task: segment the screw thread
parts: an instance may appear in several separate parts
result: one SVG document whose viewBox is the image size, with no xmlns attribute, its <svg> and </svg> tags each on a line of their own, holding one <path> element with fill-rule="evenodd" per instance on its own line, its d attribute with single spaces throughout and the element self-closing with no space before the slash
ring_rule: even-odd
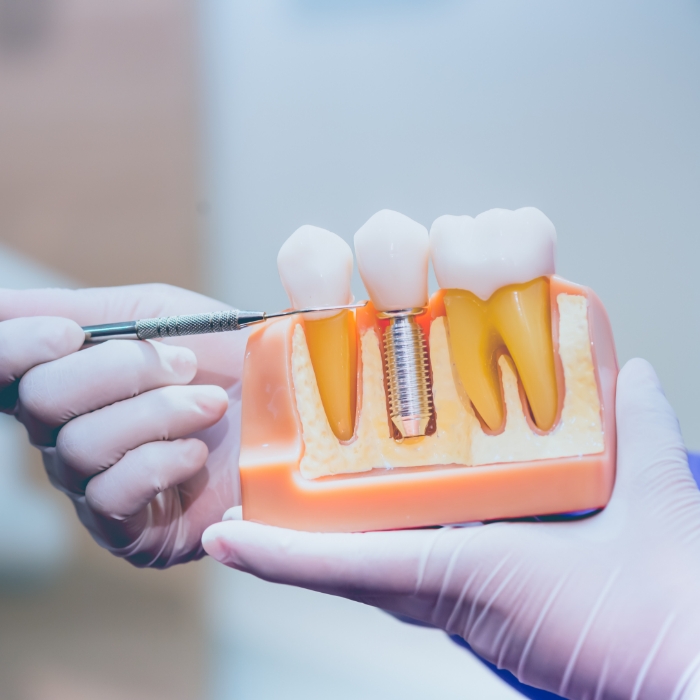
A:
<svg viewBox="0 0 700 700">
<path fill-rule="evenodd" d="M 404 438 L 423 436 L 433 414 L 433 404 L 429 381 L 429 361 L 426 340 L 421 327 L 417 324 L 413 315 L 393 316 L 384 333 L 385 369 L 387 380 L 390 415 L 392 421 Z"/>
</svg>

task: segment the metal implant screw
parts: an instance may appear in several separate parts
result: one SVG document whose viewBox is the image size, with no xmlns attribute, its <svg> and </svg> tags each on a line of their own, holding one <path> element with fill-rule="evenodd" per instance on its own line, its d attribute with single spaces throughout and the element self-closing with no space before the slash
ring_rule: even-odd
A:
<svg viewBox="0 0 700 700">
<path fill-rule="evenodd" d="M 422 328 L 416 323 L 415 316 L 423 313 L 425 309 L 408 309 L 378 313 L 379 318 L 389 318 L 389 324 L 386 328 L 383 336 L 390 416 L 393 423 L 403 438 L 417 437 L 426 435 L 426 430 L 433 415 L 433 403 L 429 380 L 429 359 L 426 341 Z"/>
</svg>

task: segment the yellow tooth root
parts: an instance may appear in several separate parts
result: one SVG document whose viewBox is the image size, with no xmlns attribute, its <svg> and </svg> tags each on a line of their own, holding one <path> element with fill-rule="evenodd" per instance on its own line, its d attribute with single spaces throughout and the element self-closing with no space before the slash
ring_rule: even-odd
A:
<svg viewBox="0 0 700 700">
<path fill-rule="evenodd" d="M 357 348 L 356 327 L 354 315 L 351 311 L 344 311 L 327 319 L 303 321 L 311 362 L 315 373 L 321 399 L 332 431 L 339 440 L 349 440 L 353 437 L 356 411 L 357 377 Z"/>
<path fill-rule="evenodd" d="M 479 414 L 490 429 L 497 430 L 503 425 L 504 409 L 497 362 L 498 356 L 497 351 L 502 345 L 501 339 L 490 322 L 488 305 L 472 293 L 461 290 L 449 290 L 445 293 L 444 300 L 448 323 L 452 356 L 460 381 Z"/>
<path fill-rule="evenodd" d="M 499 289 L 486 301 L 465 290 L 446 290 L 444 299 L 448 323 L 452 356 L 460 381 L 477 411 L 490 429 L 496 431 L 503 426 L 504 409 L 497 364 L 498 352 L 504 348 L 510 353 L 518 372 L 537 427 L 544 431 L 550 430 L 555 423 L 558 407 L 558 398 L 551 325 L 549 279 L 542 277 L 527 283 L 510 285 Z"/>
</svg>

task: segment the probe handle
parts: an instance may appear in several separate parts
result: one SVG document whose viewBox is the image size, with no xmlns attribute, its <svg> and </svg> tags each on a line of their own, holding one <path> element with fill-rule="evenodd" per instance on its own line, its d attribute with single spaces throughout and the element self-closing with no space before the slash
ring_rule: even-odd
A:
<svg viewBox="0 0 700 700">
<path fill-rule="evenodd" d="M 116 338 L 142 340 L 223 332 L 238 330 L 265 320 L 267 315 L 262 312 L 234 310 L 146 319 L 135 321 L 106 324 L 83 327 L 87 342 L 103 341 Z"/>
</svg>

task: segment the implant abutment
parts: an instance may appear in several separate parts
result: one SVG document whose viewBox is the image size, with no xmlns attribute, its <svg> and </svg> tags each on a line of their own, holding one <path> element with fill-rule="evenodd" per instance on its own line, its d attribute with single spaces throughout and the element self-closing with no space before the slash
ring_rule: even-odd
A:
<svg viewBox="0 0 700 700">
<path fill-rule="evenodd" d="M 426 312 L 423 307 L 379 312 L 377 317 L 389 320 L 383 334 L 384 363 L 390 419 L 403 439 L 425 436 L 429 428 L 434 415 L 434 410 L 430 380 L 429 355 L 425 335 L 422 328 L 416 321 L 416 317 Z"/>
</svg>

